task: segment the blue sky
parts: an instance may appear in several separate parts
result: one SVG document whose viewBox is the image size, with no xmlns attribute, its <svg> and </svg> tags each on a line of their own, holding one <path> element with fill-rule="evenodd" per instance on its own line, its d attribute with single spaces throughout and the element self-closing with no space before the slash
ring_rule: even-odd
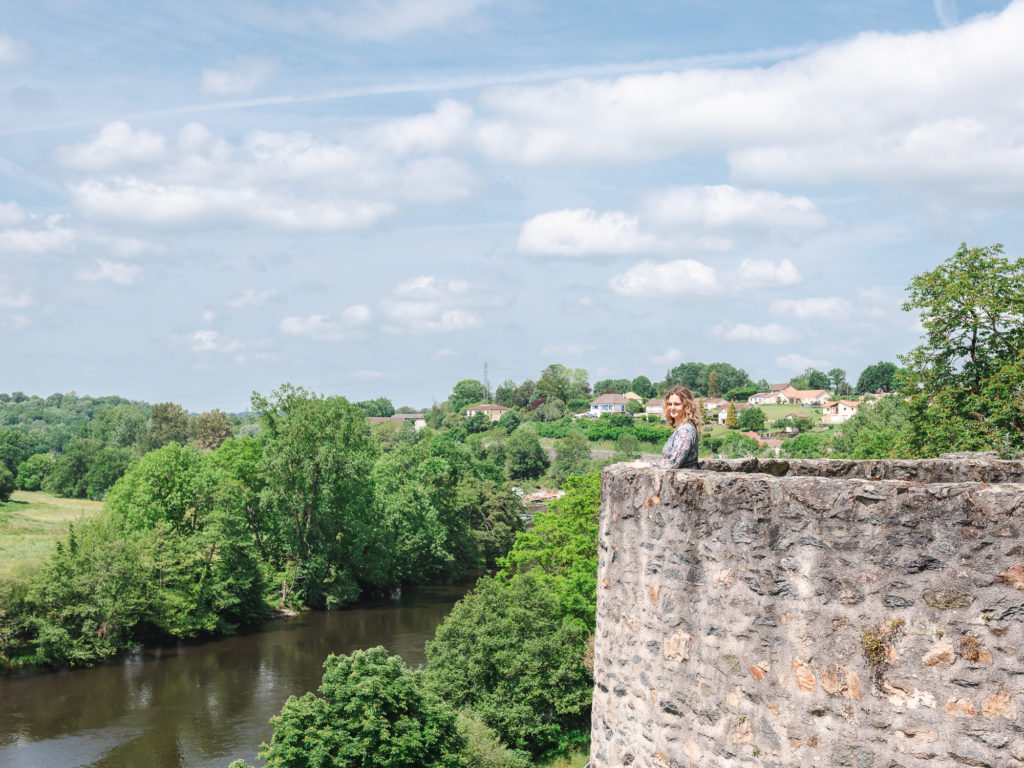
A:
<svg viewBox="0 0 1024 768">
<path fill-rule="evenodd" d="M 554 362 L 588 369 L 592 380 L 643 374 L 655 380 L 680 362 L 726 360 L 775 382 L 813 366 L 845 368 L 853 380 L 866 365 L 907 352 L 919 338 L 918 319 L 899 310 L 908 281 L 953 253 L 959 244 L 1004 243 L 1010 256 L 1020 255 L 1024 183 L 1024 1 L 709 2 L 704 0 L 556 3 L 473 0 L 226 1 L 217 3 L 42 0 L 5 8 L 0 28 L 0 392 L 113 394 L 204 409 L 244 410 L 251 390 L 267 392 L 285 381 L 358 400 L 383 395 L 416 407 L 444 398 L 461 378 L 522 381 Z"/>
</svg>

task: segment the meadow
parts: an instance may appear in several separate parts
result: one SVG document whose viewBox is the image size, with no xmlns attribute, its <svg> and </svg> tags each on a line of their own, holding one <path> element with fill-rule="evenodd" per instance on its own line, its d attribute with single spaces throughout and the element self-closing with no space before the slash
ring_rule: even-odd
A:
<svg viewBox="0 0 1024 768">
<path fill-rule="evenodd" d="M 80 499 L 63 498 L 43 492 L 14 491 L 9 502 L 0 502 L 0 579 L 17 577 L 45 560 L 53 550 L 57 541 L 66 534 L 70 523 L 97 515 L 103 508 L 103 502 Z"/>
</svg>

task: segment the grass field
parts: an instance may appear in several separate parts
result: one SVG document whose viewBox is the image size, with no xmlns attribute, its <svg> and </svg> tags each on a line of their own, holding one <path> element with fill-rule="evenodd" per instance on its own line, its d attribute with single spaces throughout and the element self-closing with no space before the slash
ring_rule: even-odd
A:
<svg viewBox="0 0 1024 768">
<path fill-rule="evenodd" d="M 567 754 L 559 756 L 547 762 L 537 764 L 537 768 L 582 768 L 589 760 L 589 748 L 583 749 L 575 750 Z"/>
<path fill-rule="evenodd" d="M 15 491 L 9 502 L 0 503 L 0 578 L 16 577 L 23 570 L 39 564 L 52 552 L 56 542 L 67 532 L 69 523 L 98 514 L 103 508 L 102 502 L 63 498 L 40 492 Z"/>
</svg>

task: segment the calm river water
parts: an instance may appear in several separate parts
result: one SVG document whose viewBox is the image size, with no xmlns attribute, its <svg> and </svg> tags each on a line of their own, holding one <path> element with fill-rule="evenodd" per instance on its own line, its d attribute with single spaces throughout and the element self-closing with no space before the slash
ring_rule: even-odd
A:
<svg viewBox="0 0 1024 768">
<path fill-rule="evenodd" d="M 400 600 L 365 603 L 351 610 L 313 613 L 272 621 L 247 634 L 202 643 L 147 647 L 98 668 L 70 671 L 18 671 L 0 678 L 0 767 L 14 768 L 223 768 L 239 757 L 254 765 L 259 743 L 270 739 L 269 717 L 278 713 L 287 697 L 318 688 L 326 655 L 382 645 L 414 667 L 425 662 L 424 646 L 454 603 L 469 587 L 428 587 L 408 590 Z"/>
</svg>

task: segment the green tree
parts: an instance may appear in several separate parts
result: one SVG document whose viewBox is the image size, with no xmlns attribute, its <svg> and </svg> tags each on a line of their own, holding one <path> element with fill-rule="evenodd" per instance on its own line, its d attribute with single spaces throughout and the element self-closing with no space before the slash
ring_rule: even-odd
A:
<svg viewBox="0 0 1024 768">
<path fill-rule="evenodd" d="M 171 442 L 176 442 L 183 445 L 187 442 L 189 431 L 189 414 L 181 405 L 170 402 L 153 404 L 150 413 L 150 417 L 148 441 L 150 448 L 159 448 Z"/>
<path fill-rule="evenodd" d="M 917 275 L 908 287 L 909 297 L 902 307 L 906 311 L 919 310 L 924 333 L 922 343 L 900 359 L 906 369 L 899 389 L 909 401 L 911 415 L 906 449 L 913 455 L 933 455 L 946 451 L 984 449 L 996 449 L 1008 454 L 1024 449 L 1024 259 L 1009 260 L 1002 256 L 1002 245 L 972 248 L 963 243 L 955 254 L 933 270 Z"/>
<path fill-rule="evenodd" d="M 881 361 L 876 364 L 869 366 L 862 371 L 857 382 L 856 391 L 860 394 L 883 392 L 893 392 L 895 385 L 895 378 L 898 370 L 896 365 L 889 362 Z"/>
<path fill-rule="evenodd" d="M 454 411 L 460 415 L 464 415 L 465 407 L 472 404 L 483 403 L 487 398 L 487 391 L 483 383 L 474 379 L 465 379 L 456 383 L 448 399 Z"/>
<path fill-rule="evenodd" d="M 383 396 L 372 400 L 362 401 L 355 404 L 360 408 L 370 417 L 389 417 L 395 414 L 396 411 L 391 400 Z"/>
<path fill-rule="evenodd" d="M 510 409 L 501 415 L 498 425 L 508 433 L 513 432 L 522 422 L 522 418 L 518 411 Z"/>
<path fill-rule="evenodd" d="M 569 430 L 564 438 L 557 440 L 555 444 L 555 456 L 550 469 L 551 480 L 557 486 L 561 487 L 570 476 L 580 474 L 584 472 L 589 463 L 589 443 L 584 433 L 578 427 Z"/>
<path fill-rule="evenodd" d="M 739 413 L 737 421 L 737 426 L 740 430 L 760 432 L 765 428 L 766 417 L 764 412 L 759 408 L 747 408 Z"/>
<path fill-rule="evenodd" d="M 736 408 L 734 403 L 730 402 L 727 409 L 725 423 L 726 426 L 731 429 L 735 429 L 738 425 L 738 418 Z"/>
<path fill-rule="evenodd" d="M 40 453 L 29 457 L 18 466 L 17 479 L 19 487 L 24 490 L 33 491 L 41 490 L 44 481 L 54 469 L 55 459 L 51 453 Z"/>
<path fill-rule="evenodd" d="M 506 469 L 509 479 L 535 478 L 540 477 L 548 466 L 548 458 L 543 448 L 540 444 L 537 433 L 531 425 L 523 424 L 517 428 L 511 433 L 506 442 Z"/>
<path fill-rule="evenodd" d="M 0 430 L 0 463 L 6 466 L 12 474 L 16 472 L 19 465 L 34 453 L 31 439 L 23 432 L 11 429 Z"/>
<path fill-rule="evenodd" d="M 790 458 L 822 458 L 828 455 L 827 449 L 829 442 L 827 436 L 823 434 L 805 433 L 791 440 L 784 441 L 780 450 L 780 456 Z"/>
<path fill-rule="evenodd" d="M 7 502 L 17 486 L 14 474 L 9 470 L 5 464 L 0 464 L 0 502 Z"/>
<path fill-rule="evenodd" d="M 760 450 L 760 447 L 757 441 L 737 431 L 728 433 L 723 439 L 719 452 L 723 458 L 743 458 L 757 456 Z"/>
<path fill-rule="evenodd" d="M 147 435 L 146 417 L 137 406 L 122 403 L 111 407 L 106 407 L 98 410 L 94 420 L 95 427 L 94 435 L 108 444 L 119 447 L 133 447 L 144 443 Z"/>
<path fill-rule="evenodd" d="M 190 420 L 189 425 L 190 442 L 202 450 L 214 450 L 227 440 L 232 437 L 233 431 L 230 420 L 226 414 L 218 409 L 200 413 L 198 417 Z"/>
<path fill-rule="evenodd" d="M 648 377 L 641 375 L 634 378 L 630 385 L 630 389 L 635 393 L 646 399 L 654 397 L 658 392 Z"/>
<path fill-rule="evenodd" d="M 106 505 L 109 510 L 121 516 L 125 526 L 131 529 L 149 529 L 162 522 L 174 530 L 196 530 L 201 524 L 195 484 L 200 468 L 200 456 L 195 447 L 172 443 L 150 452 L 137 462 L 107 493 Z"/>
<path fill-rule="evenodd" d="M 557 399 L 564 402 L 570 399 L 572 394 L 572 371 L 561 364 L 553 364 L 545 368 L 537 384 L 537 396 L 549 399 Z"/>
<path fill-rule="evenodd" d="M 846 371 L 837 367 L 836 368 L 830 369 L 827 374 L 833 391 L 840 394 L 846 394 L 843 391 L 845 385 L 848 390 L 848 384 L 846 381 Z"/>
<path fill-rule="evenodd" d="M 842 425 L 841 431 L 834 433 L 831 442 L 831 455 L 838 458 L 865 459 L 897 458 L 903 436 L 907 430 L 908 406 L 899 396 L 889 396 L 872 403 L 863 403 L 857 413 Z"/>
<path fill-rule="evenodd" d="M 262 470 L 266 484 L 260 495 L 260 503 L 277 522 L 285 555 L 286 576 L 282 585 L 283 600 L 290 604 L 326 607 L 345 605 L 361 593 L 360 583 L 375 584 L 381 582 L 381 535 L 374 520 L 372 472 L 377 447 L 369 436 L 363 412 L 342 397 L 322 397 L 285 383 L 268 398 L 254 392 L 252 399 L 253 410 L 260 415 L 264 446 Z"/>
<path fill-rule="evenodd" d="M 420 675 L 405 668 L 399 656 L 388 657 L 386 649 L 378 647 L 348 655 L 330 655 L 324 663 L 325 670 L 318 695 L 309 692 L 301 697 L 290 696 L 279 714 L 271 719 L 274 730 L 271 742 L 263 745 L 258 757 L 272 768 L 463 768 L 461 754 L 466 744 L 456 725 L 456 714 L 424 687 Z M 246 764 L 237 760 L 231 767 L 242 768 Z"/>
<path fill-rule="evenodd" d="M 719 378 L 716 369 L 711 369 L 708 375 L 707 381 L 706 392 L 709 397 L 717 397 L 720 395 L 719 384 Z"/>
<path fill-rule="evenodd" d="M 829 377 L 824 373 L 816 369 L 809 369 L 806 373 L 808 386 L 808 389 L 814 390 L 829 389 Z"/>
</svg>

